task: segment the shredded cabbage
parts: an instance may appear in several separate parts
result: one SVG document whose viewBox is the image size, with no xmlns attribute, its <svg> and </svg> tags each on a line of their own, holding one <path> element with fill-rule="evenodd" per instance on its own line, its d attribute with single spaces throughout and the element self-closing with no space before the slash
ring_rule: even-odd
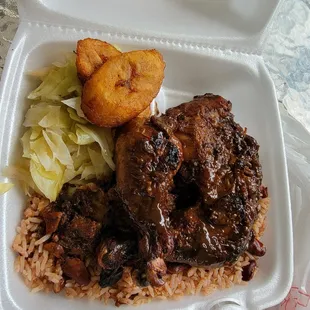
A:
<svg viewBox="0 0 310 310">
<path fill-rule="evenodd" d="M 77 114 L 80 118 L 82 118 L 86 119 L 84 113 L 81 108 L 81 97 L 73 97 L 75 98 L 66 99 L 68 100 L 63 100 L 62 103 L 63 103 L 69 107 L 75 110 Z"/>
<path fill-rule="evenodd" d="M 51 69 L 51 67 L 45 67 L 41 68 L 37 70 L 29 72 L 28 73 L 29 76 L 35 77 L 41 80 L 43 80 L 44 79 Z"/>
<path fill-rule="evenodd" d="M 73 168 L 73 161 L 69 150 L 66 144 L 63 139 L 62 135 L 49 129 L 50 130 L 47 130 L 43 131 L 43 135 L 47 144 L 52 151 L 53 155 L 53 160 L 58 159 L 60 163 L 67 167 L 68 168 Z"/>
<path fill-rule="evenodd" d="M 75 55 L 71 56 L 73 57 L 68 57 L 67 61 L 64 65 L 54 64 L 50 71 L 44 76 L 42 76 L 42 83 L 33 91 L 28 95 L 28 99 L 41 100 L 53 100 L 60 101 L 64 99 L 69 96 L 73 96 L 73 92 L 77 92 L 78 95 L 81 95 L 82 88 L 79 80 L 77 76 L 77 72 L 75 62 Z"/>
<path fill-rule="evenodd" d="M 25 120 L 23 124 L 26 127 L 32 127 L 39 126 L 45 128 L 53 127 L 58 128 L 69 128 L 72 124 L 72 119 L 68 118 L 66 109 L 61 107 L 60 105 L 56 105 L 50 104 L 46 105 L 41 103 L 37 105 L 32 105 L 25 115 Z"/>
<path fill-rule="evenodd" d="M 0 183 L 0 195 L 1 195 L 5 193 L 11 189 L 13 186 L 14 188 L 14 184 L 10 183 Z"/>
<path fill-rule="evenodd" d="M 19 165 L 7 167 L 2 173 L 7 176 L 20 181 L 26 193 L 35 191 L 53 201 L 56 199 L 63 185 L 67 182 L 82 183 L 89 179 L 100 178 L 110 175 L 115 166 L 113 159 L 113 141 L 110 129 L 95 127 L 87 121 L 80 106 L 81 102 L 81 85 L 77 75 L 75 63 L 75 55 L 67 59 L 66 64 L 54 63 L 52 67 L 42 70 L 38 70 L 34 75 L 43 82 L 27 97 L 33 101 L 25 116 L 24 125 L 27 129 L 21 139 L 23 150 L 23 158 Z"/>
<path fill-rule="evenodd" d="M 94 149 L 90 147 L 88 147 L 88 153 L 91 160 L 92 165 L 95 169 L 96 177 L 100 179 L 100 175 L 104 175 L 108 173 L 109 169 L 107 162 L 101 160 L 102 158 L 101 150 L 98 148 Z"/>
<path fill-rule="evenodd" d="M 95 139 L 90 135 L 83 130 L 83 128 L 81 128 L 77 125 L 76 124 L 75 129 L 74 133 L 73 131 L 68 134 L 69 138 L 76 144 L 81 145 L 87 145 L 92 143 L 95 142 Z"/>
<path fill-rule="evenodd" d="M 108 139 L 105 137 L 110 134 L 112 134 L 111 133 L 110 129 L 104 128 L 96 128 L 96 127 L 92 125 L 86 126 L 79 124 L 75 125 L 80 128 L 87 134 L 95 140 L 99 145 L 101 149 L 101 152 L 102 156 L 106 162 L 112 170 L 115 170 L 115 165 L 112 158 L 113 154 L 109 147 Z"/>
<path fill-rule="evenodd" d="M 29 171 L 30 161 L 27 161 L 22 159 L 19 165 L 12 165 L 8 167 L 5 167 L 2 172 L 7 177 L 15 180 L 20 182 L 22 187 L 23 188 L 26 195 L 30 195 L 32 190 L 42 195 L 43 195 L 37 187 L 34 182 Z"/>
</svg>

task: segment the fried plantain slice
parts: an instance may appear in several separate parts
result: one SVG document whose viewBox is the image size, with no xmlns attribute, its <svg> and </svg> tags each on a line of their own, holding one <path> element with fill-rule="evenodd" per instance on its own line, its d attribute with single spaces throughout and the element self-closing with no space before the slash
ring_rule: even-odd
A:
<svg viewBox="0 0 310 310">
<path fill-rule="evenodd" d="M 127 122 L 135 117 L 148 107 L 153 99 L 159 92 L 164 76 L 165 63 L 161 54 L 156 49 L 151 50 L 141 50 L 124 53 L 118 56 L 108 59 L 105 64 L 98 69 L 85 84 L 83 90 L 81 108 L 89 121 L 99 126 L 106 127 L 117 127 Z"/>
<path fill-rule="evenodd" d="M 76 64 L 78 75 L 81 81 L 84 82 L 89 79 L 92 74 L 105 62 L 111 57 L 116 56 L 121 54 L 121 52 L 117 50 L 114 46 L 104 41 L 99 40 L 90 38 L 86 38 L 77 42 L 77 48 L 76 52 L 77 52 Z"/>
</svg>

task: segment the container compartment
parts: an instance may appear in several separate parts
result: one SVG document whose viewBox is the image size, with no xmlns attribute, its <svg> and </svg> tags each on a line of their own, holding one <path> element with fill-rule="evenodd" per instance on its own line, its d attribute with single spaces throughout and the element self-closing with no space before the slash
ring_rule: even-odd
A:
<svg viewBox="0 0 310 310">
<path fill-rule="evenodd" d="M 274 88 L 262 60 L 259 56 L 215 49 L 195 47 L 171 43 L 153 39 L 144 39 L 121 35 L 109 35 L 97 32 L 79 31 L 67 28 L 29 23 L 24 23 L 18 32 L 5 68 L 4 81 L 0 104 L 0 113 L 5 121 L 0 129 L 0 144 L 1 150 L 0 167 L 6 166 L 19 156 L 19 141 L 24 114 L 27 108 L 26 94 L 36 85 L 34 81 L 26 76 L 26 72 L 48 65 L 57 60 L 61 60 L 66 53 L 74 50 L 78 39 L 89 37 L 96 37 L 118 45 L 123 51 L 135 49 L 156 48 L 162 52 L 166 63 L 165 80 L 158 100 L 161 110 L 174 106 L 191 99 L 193 95 L 209 92 L 219 94 L 232 101 L 236 120 L 256 138 L 261 146 L 260 154 L 264 175 L 264 182 L 268 187 L 272 200 L 268 218 L 267 228 L 263 240 L 267 247 L 267 255 L 259 260 L 259 274 L 246 286 L 236 286 L 230 289 L 219 291 L 209 297 L 197 296 L 189 296 L 177 301 L 155 301 L 138 309 L 157 309 L 159 305 L 164 308 L 175 309 L 208 309 L 219 301 L 231 300 L 248 309 L 264 308 L 279 302 L 285 297 L 292 279 L 292 243 L 289 200 L 287 185 L 286 165 L 281 127 Z M 20 219 L 25 200 L 23 194 L 16 187 L 4 196 L 0 196 L 1 228 L 1 275 L 3 280 L 1 292 L 3 309 L 22 309 L 26 310 L 42 308 L 49 310 L 62 308 L 78 310 L 90 306 L 94 309 L 102 309 L 102 304 L 97 301 L 90 303 L 86 300 L 69 301 L 63 296 L 51 294 L 31 294 L 14 270 L 14 254 L 11 249 L 16 227 Z M 115 309 L 113 305 L 105 309 Z"/>
</svg>

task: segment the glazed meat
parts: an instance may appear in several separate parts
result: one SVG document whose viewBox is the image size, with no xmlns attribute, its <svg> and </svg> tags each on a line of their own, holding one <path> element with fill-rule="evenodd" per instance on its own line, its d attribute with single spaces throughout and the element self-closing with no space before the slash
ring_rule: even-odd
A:
<svg viewBox="0 0 310 310">
<path fill-rule="evenodd" d="M 221 97 L 210 94 L 198 96 L 191 102 L 183 104 L 167 111 L 166 116 L 161 117 L 160 124 L 169 131 L 173 132 L 180 141 L 183 147 L 184 160 L 181 167 L 176 176 L 176 186 L 175 191 L 178 196 L 178 210 L 170 215 L 174 238 L 174 252 L 164 259 L 170 261 L 185 262 L 192 265 L 221 265 L 228 261 L 234 261 L 247 247 L 251 236 L 251 229 L 258 212 L 258 201 L 260 197 L 260 189 L 262 177 L 261 166 L 259 162 L 258 153 L 259 146 L 253 138 L 247 135 L 244 129 L 234 121 L 231 111 L 231 103 Z M 197 192 L 195 197 L 188 199 L 188 194 Z M 187 194 L 187 200 L 182 197 Z"/>
<path fill-rule="evenodd" d="M 223 98 L 212 94 L 205 94 L 179 106 L 168 110 L 165 115 L 150 118 L 147 111 L 118 130 L 115 153 L 116 167 L 116 181 L 98 186 L 91 184 L 77 188 L 68 186 L 62 191 L 56 202 L 49 205 L 42 213 L 47 233 L 52 235 L 51 240 L 43 247 L 61 261 L 65 275 L 86 286 L 89 282 L 90 276 L 84 260 L 91 259 L 93 266 L 101 268 L 99 284 L 103 287 L 114 285 L 121 277 L 125 266 L 130 266 L 137 270 L 137 281 L 142 285 L 160 286 L 164 284 L 163 275 L 174 270 L 183 270 L 186 266 L 213 267 L 233 262 L 246 250 L 256 256 L 263 256 L 266 250 L 263 244 L 255 238 L 252 228 L 259 210 L 258 199 L 267 195 L 267 189 L 262 186 L 262 174 L 258 154 L 259 146 L 234 119 L 231 109 L 231 103 Z M 243 279 L 250 279 L 256 266 L 252 265 L 251 270 L 244 271 Z"/>
<path fill-rule="evenodd" d="M 94 184 L 90 184 L 76 188 L 69 185 L 65 186 L 57 200 L 44 209 L 42 214 L 45 224 L 45 229 L 47 234 L 52 234 L 52 241 L 44 245 L 44 249 L 53 254 L 55 258 L 60 259 L 65 275 L 70 278 L 83 285 L 87 285 L 90 280 L 90 276 L 84 262 L 86 258 L 94 256 L 101 239 L 101 233 L 105 218 L 108 212 L 104 191 Z"/>
<path fill-rule="evenodd" d="M 133 262 L 137 262 L 137 250 L 136 245 L 135 238 L 126 238 L 128 239 L 112 236 L 114 237 L 105 237 L 98 248 L 97 263 L 102 268 L 100 276 L 100 283 L 101 287 L 111 286 L 121 278 L 123 271 L 123 267 Z M 137 264 L 135 267 L 138 268 Z"/>
<path fill-rule="evenodd" d="M 63 272 L 69 277 L 75 280 L 78 284 L 82 285 L 86 285 L 89 284 L 90 280 L 90 275 L 85 265 L 81 259 L 77 258 L 71 258 L 67 257 L 63 265 Z"/>
<path fill-rule="evenodd" d="M 117 184 L 116 189 L 125 211 L 139 237 L 139 255 L 146 261 L 147 277 L 152 285 L 163 285 L 162 277 L 166 271 L 165 261 L 200 266 L 219 266 L 237 259 L 249 246 L 253 239 L 252 226 L 257 216 L 262 176 L 258 155 L 259 146 L 255 140 L 247 134 L 245 130 L 235 122 L 231 110 L 231 103 L 223 98 L 212 94 L 206 94 L 202 96 L 195 96 L 194 100 L 168 110 L 165 115 L 147 120 L 133 121 L 124 128 L 116 143 Z"/>
<path fill-rule="evenodd" d="M 138 233 L 140 237 L 139 244 L 139 252 L 141 256 L 146 262 L 150 282 L 155 285 L 163 284 L 160 277 L 166 273 L 166 267 L 162 258 L 172 252 L 173 248 L 173 240 L 172 235 L 169 231 L 169 215 L 175 207 L 174 202 L 174 196 L 171 192 L 174 186 L 173 178 L 178 170 L 182 161 L 182 147 L 179 141 L 172 135 L 166 135 L 163 131 L 158 129 L 151 123 L 145 120 L 138 118 L 127 125 L 118 138 L 116 145 L 117 188 L 116 190 L 121 200 L 133 227 Z"/>
<path fill-rule="evenodd" d="M 163 128 L 167 128 L 168 131 L 172 131 L 182 144 L 184 153 L 184 163 L 179 172 L 180 177 L 184 183 L 188 184 L 194 181 L 199 188 L 202 196 L 203 202 L 208 205 L 212 204 L 216 200 L 232 192 L 238 192 L 246 199 L 254 199 L 259 197 L 262 174 L 258 156 L 258 151 L 259 147 L 255 139 L 247 135 L 245 130 L 238 124 L 234 122 L 233 114 L 231 112 L 231 103 L 223 98 L 212 94 L 207 94 L 203 96 L 196 96 L 192 102 L 186 103 L 167 111 L 166 116 L 162 116 L 159 121 Z"/>
</svg>

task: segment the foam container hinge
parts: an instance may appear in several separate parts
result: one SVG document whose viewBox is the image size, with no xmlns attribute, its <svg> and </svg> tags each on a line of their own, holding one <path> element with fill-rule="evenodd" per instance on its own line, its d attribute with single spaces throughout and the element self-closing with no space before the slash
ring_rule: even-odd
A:
<svg viewBox="0 0 310 310">
<path fill-rule="evenodd" d="M 293 272 L 291 215 L 286 162 L 282 131 L 274 86 L 260 54 L 265 38 L 280 0 L 160 0 L 156 1 L 136 0 L 131 1 L 121 0 L 108 1 L 102 0 L 85 1 L 81 0 L 24 0 L 18 2 L 21 22 L 7 57 L 1 83 L 0 102 L 0 169 L 13 162 L 20 156 L 19 142 L 24 114 L 27 109 L 26 95 L 36 85 L 25 75 L 28 71 L 36 69 L 62 59 L 66 53 L 74 50 L 78 39 L 89 37 L 99 38 L 118 45 L 123 51 L 144 48 L 155 48 L 161 51 L 166 62 L 165 79 L 158 99 L 161 111 L 191 99 L 193 95 L 209 92 L 219 94 L 232 101 L 236 120 L 256 138 L 261 146 L 260 153 L 264 176 L 264 183 L 268 186 L 271 199 L 271 207 L 268 214 L 267 227 L 263 240 L 267 247 L 267 254 L 259 260 L 259 271 L 255 278 L 246 286 L 237 285 L 230 289 L 220 290 L 209 296 L 188 296 L 178 301 L 156 301 L 140 307 L 140 309 L 213 309 L 264 309 L 282 301 L 290 288 Z M 21 217 L 25 199 L 21 190 L 17 187 L 0 197 L 1 247 L 0 251 L 1 305 L 2 309 L 45 310 L 68 309 L 81 310 L 87 307 L 102 309 L 102 303 L 83 300 L 68 300 L 62 296 L 51 294 L 31 294 L 18 274 L 14 272 L 14 254 L 11 247 L 17 225 Z M 112 309 L 115 305 L 107 305 L 105 309 Z"/>
</svg>

